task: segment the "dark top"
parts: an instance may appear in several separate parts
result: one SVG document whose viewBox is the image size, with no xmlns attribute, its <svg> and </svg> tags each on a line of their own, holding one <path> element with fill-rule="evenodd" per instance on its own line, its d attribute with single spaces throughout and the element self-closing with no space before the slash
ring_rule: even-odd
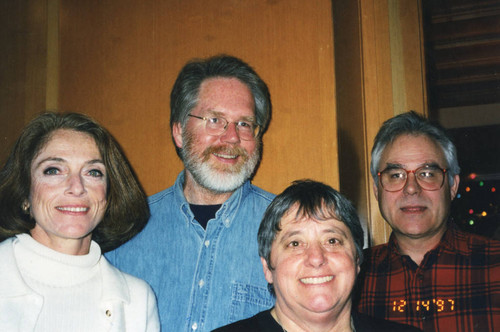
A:
<svg viewBox="0 0 500 332">
<path fill-rule="evenodd" d="M 190 208 L 193 213 L 195 218 L 201 226 L 205 229 L 209 220 L 215 218 L 216 213 L 220 208 L 222 206 L 221 204 L 211 205 L 201 205 L 189 204 Z"/>
<path fill-rule="evenodd" d="M 236 322 L 212 331 L 214 332 L 283 332 L 282 328 L 271 315 L 271 309 L 263 311 L 250 318 Z M 353 312 L 352 315 L 356 332 L 418 332 L 422 330 L 411 326 L 385 320 L 375 318 L 355 312 Z"/>
</svg>

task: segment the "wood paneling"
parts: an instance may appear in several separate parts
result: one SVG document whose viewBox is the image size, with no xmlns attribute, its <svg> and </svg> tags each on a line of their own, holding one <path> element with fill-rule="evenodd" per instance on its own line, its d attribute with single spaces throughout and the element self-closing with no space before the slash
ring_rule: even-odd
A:
<svg viewBox="0 0 500 332">
<path fill-rule="evenodd" d="M 384 242 L 390 230 L 378 213 L 378 206 L 373 196 L 368 168 L 373 138 L 383 120 L 410 109 L 426 113 L 421 36 L 420 1 L 408 0 L 333 1 L 333 20 L 331 1 L 271 0 L 240 1 L 234 0 L 207 1 L 181 0 L 45 0 L 3 1 L 0 13 L 2 19 L 1 40 L 6 59 L 0 66 L 2 78 L 0 89 L 0 126 L 4 148 L 17 137 L 22 126 L 35 113 L 55 104 L 60 110 L 82 112 L 93 116 L 111 131 L 123 146 L 148 194 L 152 194 L 172 184 L 182 167 L 170 138 L 169 120 L 169 93 L 178 72 L 188 59 L 226 53 L 240 57 L 252 65 L 269 85 L 274 106 L 273 119 L 264 139 L 264 156 L 253 183 L 277 194 L 295 179 L 312 178 L 339 188 L 354 201 L 363 220 L 367 222 L 373 244 Z M 339 144 L 342 174 L 339 178 Z M 335 58 L 334 53 L 333 21 L 335 26 Z"/>
<path fill-rule="evenodd" d="M 30 0 L 18 0 L 0 1 L 0 52 L 2 56 L 0 63 L 0 165 L 5 161 L 12 146 L 26 122 L 35 114 L 45 109 L 45 95 L 47 48 L 46 38 L 47 16 L 47 5 L 44 1 Z"/>
<path fill-rule="evenodd" d="M 369 172 L 370 154 L 374 138 L 382 123 L 395 115 L 411 110 L 426 114 L 426 94 L 421 9 L 419 1 L 409 0 L 402 1 L 398 0 L 381 1 L 375 0 L 351 1 L 333 0 L 335 30 L 335 45 L 338 115 L 340 155 L 340 189 L 355 203 L 361 218 L 365 222 L 370 235 L 370 243 L 374 245 L 386 242 L 391 230 L 380 214 L 373 192 L 371 176 Z"/>
<path fill-rule="evenodd" d="M 264 156 L 253 183 L 272 192 L 279 192 L 293 180 L 300 178 L 315 178 L 338 188 L 337 142 L 331 2 L 327 0 L 315 1 L 236 1 L 232 0 L 206 1 L 113 0 L 98 1 L 61 0 L 60 23 L 60 76 L 59 109 L 89 113 L 110 129 L 123 146 L 148 193 L 152 194 L 171 185 L 182 166 L 176 155 L 170 136 L 169 123 L 169 93 L 178 72 L 189 58 L 225 53 L 240 57 L 252 65 L 269 85 L 274 108 L 271 125 L 264 139 Z"/>
</svg>

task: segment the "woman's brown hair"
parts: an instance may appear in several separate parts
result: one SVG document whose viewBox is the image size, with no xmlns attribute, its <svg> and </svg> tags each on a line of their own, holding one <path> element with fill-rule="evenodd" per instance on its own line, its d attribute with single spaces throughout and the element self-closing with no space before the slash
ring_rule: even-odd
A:
<svg viewBox="0 0 500 332">
<path fill-rule="evenodd" d="M 99 244 L 103 252 L 109 251 L 116 248 L 127 241 L 143 229 L 149 218 L 149 210 L 145 194 L 131 166 L 117 142 L 108 131 L 88 116 L 76 113 L 65 113 L 45 112 L 33 119 L 24 129 L 14 145 L 5 165 L 0 171 L 0 227 L 0 241 L 20 233 L 29 233 L 36 223 L 22 207 L 23 203 L 29 198 L 31 186 L 31 163 L 51 138 L 54 131 L 62 129 L 81 132 L 93 137 L 103 159 L 108 177 L 107 190 L 107 205 L 106 212 L 102 220 L 92 233 L 92 239 Z"/>
</svg>

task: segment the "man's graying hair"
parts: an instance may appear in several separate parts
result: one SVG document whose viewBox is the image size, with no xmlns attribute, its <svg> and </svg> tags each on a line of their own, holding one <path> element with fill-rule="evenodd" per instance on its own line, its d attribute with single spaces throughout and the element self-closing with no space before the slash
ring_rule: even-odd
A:
<svg viewBox="0 0 500 332">
<path fill-rule="evenodd" d="M 380 159 L 383 152 L 387 145 L 393 142 L 402 135 L 409 135 L 418 136 L 422 135 L 427 137 L 439 145 L 442 150 L 446 160 L 447 165 L 445 165 L 447 172 L 450 186 L 454 184 L 454 176 L 460 174 L 460 168 L 458 163 L 456 147 L 448 136 L 443 128 L 436 124 L 432 123 L 422 116 L 413 111 L 411 111 L 396 116 L 384 122 L 375 138 L 371 154 L 370 172 L 375 183 L 378 184 L 378 176 Z"/>
<path fill-rule="evenodd" d="M 172 89 L 170 99 L 170 107 L 171 111 L 170 122 L 170 127 L 173 128 L 174 124 L 181 123 L 184 130 L 190 112 L 198 103 L 199 92 L 201 84 L 206 80 L 212 78 L 235 78 L 239 80 L 247 86 L 251 92 L 254 99 L 256 123 L 260 126 L 259 139 L 267 129 L 271 118 L 272 107 L 269 90 L 266 84 L 249 65 L 236 57 L 225 55 L 220 55 L 205 59 L 195 59 L 189 62 L 182 68 Z M 179 150 L 176 146 L 178 154 Z"/>
</svg>

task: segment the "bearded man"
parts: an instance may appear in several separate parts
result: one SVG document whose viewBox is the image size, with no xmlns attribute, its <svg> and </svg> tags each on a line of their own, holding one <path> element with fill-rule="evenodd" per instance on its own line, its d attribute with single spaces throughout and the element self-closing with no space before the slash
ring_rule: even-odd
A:
<svg viewBox="0 0 500 332">
<path fill-rule="evenodd" d="M 271 101 L 267 85 L 248 64 L 237 58 L 223 55 L 187 63 L 178 76 L 171 93 L 171 112 L 170 123 L 173 140 L 184 167 L 173 186 L 148 198 L 152 217 L 143 231 L 123 246 L 107 254 L 108 259 L 120 269 L 147 281 L 156 293 L 163 331 L 210 331 L 228 323 L 250 317 L 273 306 L 274 302 L 263 274 L 258 252 L 257 231 L 264 212 L 275 196 L 252 185 L 250 180 L 260 160 L 263 135 L 267 128 L 271 117 Z"/>
</svg>

